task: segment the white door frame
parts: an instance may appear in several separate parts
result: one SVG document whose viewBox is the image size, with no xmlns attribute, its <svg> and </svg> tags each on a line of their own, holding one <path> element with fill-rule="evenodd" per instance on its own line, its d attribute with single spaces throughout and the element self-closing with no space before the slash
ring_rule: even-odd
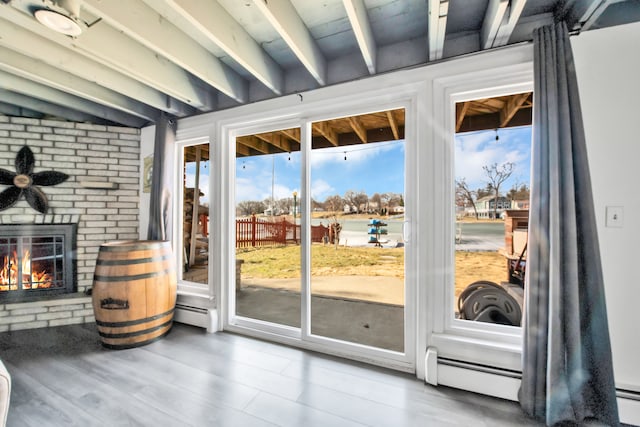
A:
<svg viewBox="0 0 640 427">
<path fill-rule="evenodd" d="M 235 317 L 235 247 L 230 245 L 222 252 L 227 274 L 223 277 L 221 290 L 224 312 L 222 322 L 224 329 L 243 333 L 342 356 L 366 361 L 415 373 L 416 349 L 415 339 L 416 335 L 416 275 L 405 274 L 405 316 L 404 327 L 405 339 L 404 352 L 400 353 L 313 335 L 310 331 L 310 279 L 309 275 L 310 257 L 310 197 L 310 179 L 311 123 L 333 118 L 357 115 L 399 108 L 405 108 L 405 173 L 407 177 L 415 175 L 417 168 L 416 142 L 414 127 L 409 123 L 415 122 L 416 98 L 414 91 L 398 91 L 386 90 L 378 93 L 358 97 L 355 101 L 352 96 L 315 103 L 306 107 L 304 118 L 297 108 L 254 116 L 243 116 L 235 120 L 230 120 L 221 125 L 219 139 L 228 149 L 225 154 L 227 165 L 227 174 L 222 178 L 229 190 L 235 188 L 235 136 L 300 126 L 301 134 L 302 168 L 300 201 L 302 205 L 302 250 L 301 306 L 303 315 L 300 329 L 250 319 Z M 411 179 L 405 179 L 405 221 L 406 227 L 405 272 L 415 271 L 416 257 L 412 245 L 411 230 L 416 208 L 415 197 L 416 188 Z M 235 203 L 233 191 L 228 191 L 223 202 L 229 219 L 235 217 Z M 232 243 L 235 229 L 227 226 L 225 240 Z"/>
</svg>

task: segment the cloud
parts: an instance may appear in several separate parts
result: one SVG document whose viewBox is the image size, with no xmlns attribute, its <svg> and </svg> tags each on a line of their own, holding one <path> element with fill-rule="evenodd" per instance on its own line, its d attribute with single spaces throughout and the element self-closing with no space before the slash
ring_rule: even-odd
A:
<svg viewBox="0 0 640 427">
<path fill-rule="evenodd" d="M 312 150 L 311 159 L 311 165 L 312 169 L 338 164 L 342 166 L 351 167 L 368 162 L 387 152 L 401 148 L 404 149 L 404 141 L 389 141 L 380 143 L 360 144 L 347 146 L 316 149 Z M 346 157 L 349 162 L 344 162 Z"/>
<path fill-rule="evenodd" d="M 253 179 L 249 177 L 236 177 L 236 186 L 235 191 L 236 203 L 243 201 L 259 201 L 263 200 L 271 195 L 271 191 L 270 180 L 268 183 L 268 188 L 265 188 L 265 182 L 263 181 Z"/>
<path fill-rule="evenodd" d="M 530 169 L 531 131 L 529 127 L 523 128 L 503 129 L 499 131 L 500 140 L 496 141 L 496 131 L 477 132 L 457 135 L 455 139 L 455 179 L 465 179 L 470 188 L 480 188 L 486 186 L 486 176 L 482 167 L 495 163 L 499 165 L 509 162 L 515 163 L 514 172 L 510 181 L 516 178 L 521 181 L 529 182 Z"/>
<path fill-rule="evenodd" d="M 329 183 L 322 179 L 312 180 L 311 189 L 311 194 L 312 198 L 319 201 L 323 201 L 329 196 L 335 193 L 335 189 Z"/>
<path fill-rule="evenodd" d="M 209 204 L 210 200 L 209 175 L 210 174 L 210 160 L 200 162 L 199 188 L 204 194 L 200 199 L 200 203 Z M 196 162 L 188 162 L 185 166 L 185 184 L 187 188 L 194 188 L 195 182 Z"/>
<path fill-rule="evenodd" d="M 238 159 L 236 162 L 236 203 L 244 201 L 262 201 L 269 198 L 273 195 L 276 200 L 286 198 L 292 198 L 293 191 L 299 191 L 299 166 L 291 168 L 291 164 L 297 161 L 294 155 L 291 156 L 291 161 L 288 160 L 288 156 L 278 154 L 275 158 L 272 156 L 258 156 Z M 275 167 L 275 177 L 271 175 Z"/>
</svg>

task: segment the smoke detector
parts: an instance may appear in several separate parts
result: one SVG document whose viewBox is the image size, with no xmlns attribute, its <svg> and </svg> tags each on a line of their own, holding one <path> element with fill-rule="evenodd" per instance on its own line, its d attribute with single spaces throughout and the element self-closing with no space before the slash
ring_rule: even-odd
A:
<svg viewBox="0 0 640 427">
<path fill-rule="evenodd" d="M 74 37 L 82 34 L 84 23 L 79 19 L 80 7 L 80 0 L 43 0 L 44 8 L 35 9 L 34 16 L 41 24 L 59 33 Z"/>
</svg>

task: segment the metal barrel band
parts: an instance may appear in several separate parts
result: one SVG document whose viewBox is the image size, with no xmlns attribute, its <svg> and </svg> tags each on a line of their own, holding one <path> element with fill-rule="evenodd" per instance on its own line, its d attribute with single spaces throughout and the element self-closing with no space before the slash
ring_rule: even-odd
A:
<svg viewBox="0 0 640 427">
<path fill-rule="evenodd" d="M 142 330 L 138 331 L 131 332 L 117 333 L 108 333 L 99 331 L 99 335 L 104 338 L 111 339 L 117 339 L 130 338 L 152 333 L 156 331 L 172 325 L 174 319 L 171 319 L 166 322 L 156 326 Z"/>
<path fill-rule="evenodd" d="M 104 327 L 121 327 L 132 326 L 145 323 L 151 321 L 156 320 L 169 315 L 173 314 L 175 308 L 173 308 L 165 312 L 154 316 L 133 320 L 121 322 L 105 322 L 96 320 L 96 325 Z"/>
<path fill-rule="evenodd" d="M 141 280 L 166 275 L 172 273 L 174 269 L 167 269 L 165 270 L 137 275 L 117 276 L 112 276 L 94 275 L 94 282 L 123 282 Z"/>
<path fill-rule="evenodd" d="M 134 259 L 112 260 L 97 259 L 96 265 L 103 266 L 133 265 L 161 261 L 165 261 L 172 258 L 172 254 L 166 254 L 160 257 L 151 257 Z"/>
</svg>

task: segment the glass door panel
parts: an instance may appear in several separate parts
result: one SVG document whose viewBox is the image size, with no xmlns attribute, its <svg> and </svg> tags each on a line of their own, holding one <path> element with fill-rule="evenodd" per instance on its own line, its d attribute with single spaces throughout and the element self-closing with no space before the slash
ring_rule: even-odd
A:
<svg viewBox="0 0 640 427">
<path fill-rule="evenodd" d="M 182 279 L 188 281 L 197 283 L 208 284 L 209 280 L 208 276 L 209 272 L 208 264 L 209 260 L 209 203 L 210 199 L 209 182 L 211 164 L 209 156 L 209 143 L 183 147 L 183 193 L 182 232 L 183 240 L 182 263 Z"/>
<path fill-rule="evenodd" d="M 235 304 L 237 316 L 290 327 L 301 328 L 301 265 L 300 190 L 301 163 L 300 152 L 300 128 L 294 128 L 240 136 L 236 137 L 235 194 L 235 257 Z"/>
<path fill-rule="evenodd" d="M 310 158 L 311 220 L 310 314 L 312 335 L 398 352 L 405 351 L 405 254 L 403 238 L 405 179 L 404 109 L 399 109 L 312 123 L 312 148 Z"/>
<path fill-rule="evenodd" d="M 522 317 L 524 278 L 526 267 L 526 246 L 528 230 L 531 147 L 531 122 L 532 92 L 466 101 L 456 104 L 457 112 L 455 142 L 455 210 L 456 214 L 454 303 L 453 312 L 456 319 L 514 326 L 520 326 Z"/>
</svg>

